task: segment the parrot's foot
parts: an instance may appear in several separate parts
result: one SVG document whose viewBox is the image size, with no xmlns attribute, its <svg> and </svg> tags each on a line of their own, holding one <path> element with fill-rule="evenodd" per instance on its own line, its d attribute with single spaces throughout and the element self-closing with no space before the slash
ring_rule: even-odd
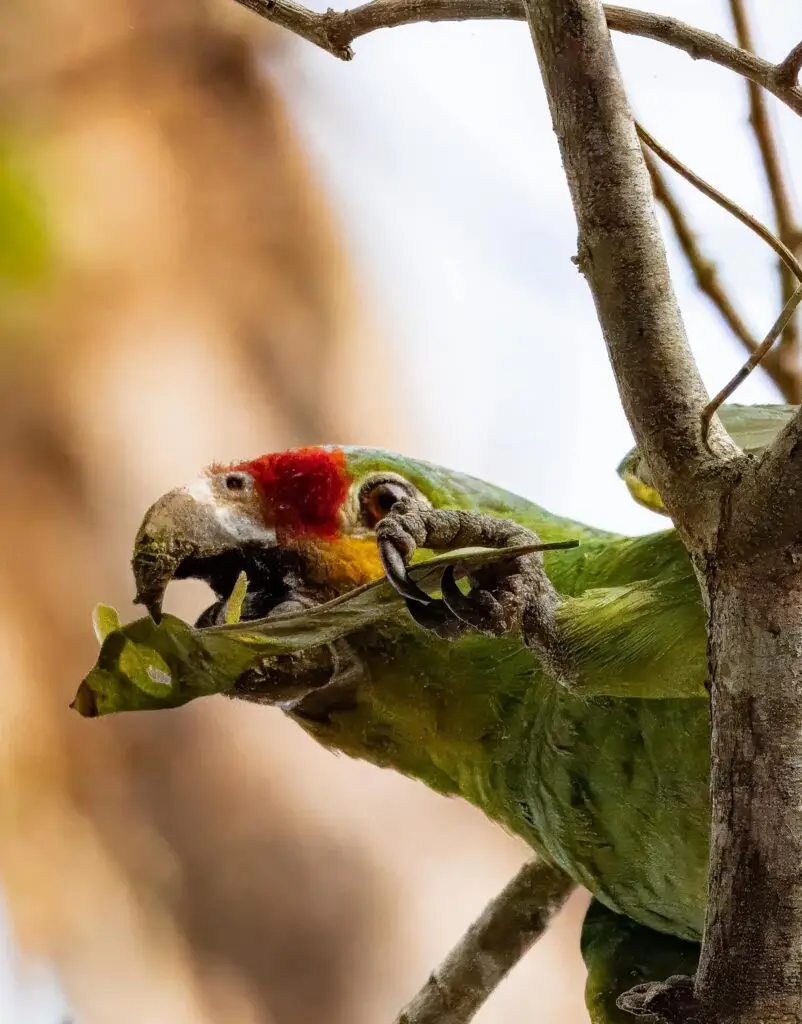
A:
<svg viewBox="0 0 802 1024">
<path fill-rule="evenodd" d="M 694 978 L 684 975 L 674 975 L 662 982 L 647 982 L 638 985 L 620 995 L 616 1002 L 617 1007 L 637 1017 L 647 1018 L 669 1024 L 705 1024 L 706 1018 L 694 995 Z"/>
<path fill-rule="evenodd" d="M 534 532 L 513 521 L 467 511 L 435 509 L 412 500 L 398 501 L 376 528 L 380 557 L 388 580 L 407 601 L 407 606 L 414 620 L 421 626 L 446 639 L 456 638 L 470 628 L 488 635 L 499 636 L 520 628 L 526 643 L 548 661 L 551 667 L 561 675 L 567 675 L 567 661 L 557 628 L 555 613 L 560 599 L 544 570 L 542 553 L 536 552 L 488 565 L 469 575 L 471 589 L 467 596 L 458 588 L 452 568 L 445 570 L 441 583 L 442 600 L 435 600 L 421 590 L 407 575 L 407 564 L 418 546 L 443 551 L 467 547 L 499 548 L 537 544 L 541 542 Z"/>
</svg>

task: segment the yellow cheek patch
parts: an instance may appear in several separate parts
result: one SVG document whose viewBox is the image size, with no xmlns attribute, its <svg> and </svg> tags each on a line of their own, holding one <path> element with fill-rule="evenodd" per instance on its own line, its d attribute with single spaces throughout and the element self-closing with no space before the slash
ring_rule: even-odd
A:
<svg viewBox="0 0 802 1024">
<path fill-rule="evenodd" d="M 327 542 L 316 542 L 313 548 L 307 549 L 307 554 L 311 563 L 310 567 L 318 582 L 330 584 L 339 589 L 350 589 L 381 577 L 383 573 L 375 538 L 371 537 L 356 538 L 346 537 Z"/>
</svg>

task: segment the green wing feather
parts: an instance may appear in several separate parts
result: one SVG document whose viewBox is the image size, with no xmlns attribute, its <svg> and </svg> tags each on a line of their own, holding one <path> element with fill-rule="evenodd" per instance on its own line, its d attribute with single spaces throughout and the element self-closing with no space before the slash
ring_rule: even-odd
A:
<svg viewBox="0 0 802 1024">
<path fill-rule="evenodd" d="M 755 405 L 751 406 L 730 404 L 722 407 L 718 414 L 722 423 L 735 442 L 747 454 L 757 454 L 767 447 L 796 412 L 798 407 L 790 405 Z M 626 484 L 632 496 L 638 503 L 659 513 L 666 514 L 664 506 L 656 489 L 648 466 L 638 448 L 633 448 L 618 465 L 617 472 Z"/>
</svg>

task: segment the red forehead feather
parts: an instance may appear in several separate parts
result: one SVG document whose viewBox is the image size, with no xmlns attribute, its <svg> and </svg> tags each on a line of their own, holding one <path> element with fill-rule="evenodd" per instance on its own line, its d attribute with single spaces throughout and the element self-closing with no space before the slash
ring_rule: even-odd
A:
<svg viewBox="0 0 802 1024">
<path fill-rule="evenodd" d="M 323 537 L 333 537 L 339 530 L 337 515 L 346 497 L 351 480 L 346 468 L 344 452 L 338 449 L 328 450 L 317 447 L 308 447 L 270 454 L 234 468 L 252 473 L 264 504 L 266 517 L 273 521 L 278 531 L 293 534 L 311 534 Z"/>
</svg>

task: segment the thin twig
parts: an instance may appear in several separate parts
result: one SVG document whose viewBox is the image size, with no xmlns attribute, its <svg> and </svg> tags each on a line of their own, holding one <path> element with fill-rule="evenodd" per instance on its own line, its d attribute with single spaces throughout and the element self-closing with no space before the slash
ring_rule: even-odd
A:
<svg viewBox="0 0 802 1024">
<path fill-rule="evenodd" d="M 749 359 L 722 389 L 707 405 L 702 413 L 702 434 L 706 439 L 712 417 L 720 407 L 732 394 L 757 366 L 772 347 L 795 312 L 802 297 L 802 284 L 798 285 L 764 340 Z"/>
<path fill-rule="evenodd" d="M 798 281 L 802 281 L 802 267 L 793 252 L 784 244 L 762 223 L 695 173 L 664 147 L 641 125 L 636 123 L 636 129 L 641 140 L 667 164 L 696 188 L 732 215 L 756 234 L 773 249 L 788 267 Z"/>
<path fill-rule="evenodd" d="M 431 975 L 421 990 L 396 1018 L 395 1024 L 464 1024 L 471 1020 L 501 981 L 544 932 L 575 886 L 574 882 L 560 870 L 538 860 L 532 860 L 523 866 L 497 897 L 491 901 L 438 968 Z"/>
<path fill-rule="evenodd" d="M 749 119 L 761 158 L 774 211 L 777 235 L 786 246 L 792 249 L 799 230 L 790 193 L 784 172 L 778 145 L 771 121 L 765 94 L 761 87 L 752 81 L 747 81 L 750 112 Z M 755 48 L 747 6 L 747 0 L 729 0 L 738 43 L 742 49 L 753 52 Z M 791 364 L 798 355 L 799 343 L 798 322 L 793 316 L 784 330 L 781 343 Z M 795 290 L 795 281 L 787 266 L 781 263 L 778 269 L 783 303 L 787 302 Z"/>
<path fill-rule="evenodd" d="M 798 285 L 787 301 L 778 319 L 767 335 L 747 361 L 725 386 L 705 407 L 702 413 L 702 423 L 703 437 L 706 437 L 713 414 L 765 357 L 771 349 L 778 336 L 778 332 L 783 330 L 793 316 L 802 294 L 802 267 L 792 252 L 764 225 L 732 200 L 725 196 L 685 165 L 636 122 L 636 130 L 642 143 L 654 152 L 667 164 L 704 194 L 730 213 L 764 240 L 780 257 L 796 279 Z"/>
<path fill-rule="evenodd" d="M 684 210 L 650 151 L 644 148 L 646 163 L 651 177 L 655 199 L 661 204 L 669 219 L 680 247 L 687 261 L 699 290 L 709 298 L 733 334 L 752 356 L 758 349 L 759 342 L 740 315 L 719 276 L 717 266 L 704 252 Z M 788 368 L 786 360 L 781 359 L 777 351 L 773 350 L 764 355 L 761 366 L 781 393 L 786 402 L 794 404 L 802 403 L 802 379 L 798 373 Z"/>
<path fill-rule="evenodd" d="M 652 181 L 655 198 L 662 206 L 670 221 L 680 247 L 686 258 L 699 290 L 711 300 L 734 335 L 752 356 L 759 349 L 759 342 L 737 311 L 732 300 L 719 277 L 716 265 L 703 251 L 685 213 L 650 151 L 644 147 L 645 159 Z M 770 351 L 763 356 L 761 365 L 787 402 L 794 404 L 802 403 L 802 378 L 777 351 Z"/>
<path fill-rule="evenodd" d="M 457 22 L 469 20 L 525 20 L 523 0 L 374 0 L 348 11 L 318 13 L 290 0 L 236 0 L 243 6 L 329 52 L 340 59 L 349 60 L 354 56 L 351 45 L 355 39 L 377 30 L 425 22 Z M 802 115 L 802 89 L 779 79 L 782 65 L 775 65 L 729 43 L 716 34 L 702 30 L 670 17 L 609 5 L 604 8 L 609 30 L 652 39 L 682 50 L 695 59 L 711 61 L 755 82 L 772 93 L 796 113 Z"/>
</svg>

